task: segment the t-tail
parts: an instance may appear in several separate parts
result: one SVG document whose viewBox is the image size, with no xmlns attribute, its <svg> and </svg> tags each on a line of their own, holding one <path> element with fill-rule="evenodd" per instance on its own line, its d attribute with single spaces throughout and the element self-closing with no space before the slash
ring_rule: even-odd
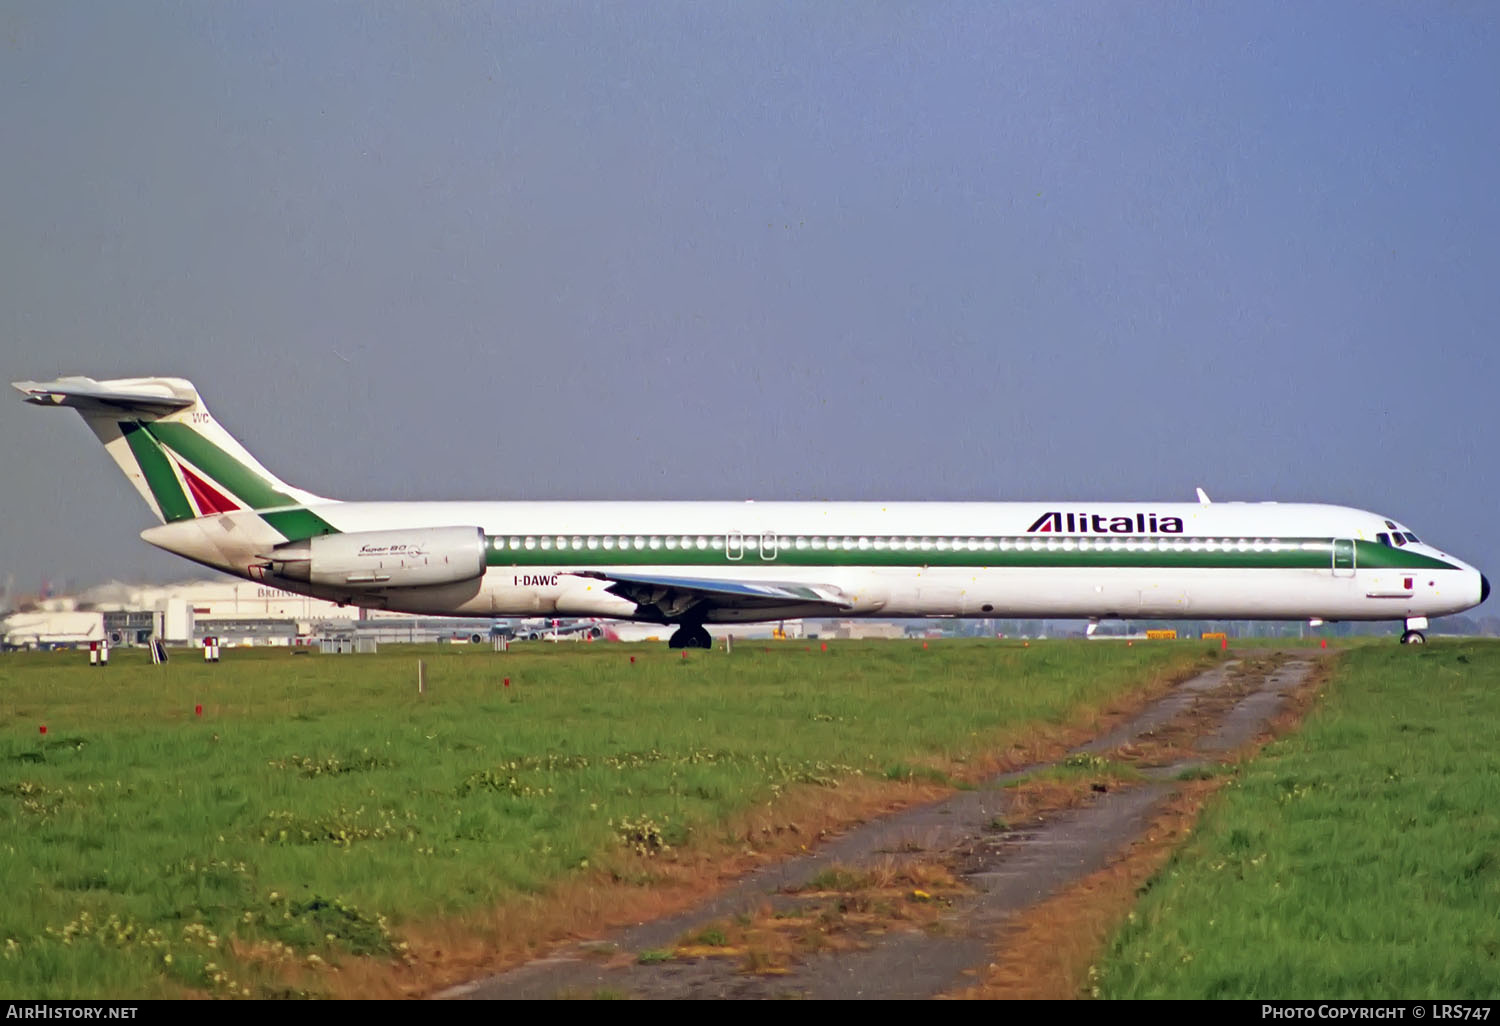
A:
<svg viewBox="0 0 1500 1026">
<path fill-rule="evenodd" d="M 264 467 L 210 415 L 191 382 L 180 378 L 150 377 L 98 381 L 87 377 L 65 377 L 49 382 L 14 382 L 29 404 L 75 408 L 162 523 L 167 525 L 213 516 L 249 511 L 288 538 L 299 538 L 332 530 L 306 507 L 332 502 L 282 481 Z"/>
</svg>

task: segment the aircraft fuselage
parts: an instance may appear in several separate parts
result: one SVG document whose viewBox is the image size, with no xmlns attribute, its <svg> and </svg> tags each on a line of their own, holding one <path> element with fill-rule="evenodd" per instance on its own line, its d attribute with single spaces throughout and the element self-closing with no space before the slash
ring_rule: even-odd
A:
<svg viewBox="0 0 1500 1026">
<path fill-rule="evenodd" d="M 967 503 L 599 502 L 393 503 L 340 502 L 309 508 L 341 533 L 474 525 L 483 532 L 485 572 L 475 580 L 433 587 L 341 589 L 276 578 L 277 586 L 336 600 L 426 614 L 517 616 L 554 615 L 660 619 L 605 588 L 609 574 L 625 573 L 718 581 L 799 583 L 832 589 L 840 616 L 925 617 L 1195 618 L 1392 620 L 1454 613 L 1478 604 L 1487 585 L 1476 569 L 1422 542 L 1388 540 L 1403 529 L 1373 513 L 1340 506 L 1266 503 Z M 262 555 L 284 539 L 249 511 L 162 525 L 142 533 L 151 543 L 239 576 L 266 579 Z M 831 613 L 827 601 L 705 611 L 702 622 L 729 623 Z M 216 521 L 237 518 L 231 531 Z"/>
</svg>

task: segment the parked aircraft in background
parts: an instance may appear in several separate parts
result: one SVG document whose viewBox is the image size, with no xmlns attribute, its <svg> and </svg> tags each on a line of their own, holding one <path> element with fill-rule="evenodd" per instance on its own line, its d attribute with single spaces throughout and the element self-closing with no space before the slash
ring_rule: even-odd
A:
<svg viewBox="0 0 1500 1026">
<path fill-rule="evenodd" d="M 597 618 L 572 619 L 552 618 L 526 618 L 496 629 L 515 640 L 537 641 L 558 638 L 602 638 L 607 636 L 606 626 Z"/>
<path fill-rule="evenodd" d="M 706 625 L 817 616 L 1193 619 L 1401 620 L 1403 642 L 1422 642 L 1429 616 L 1459 612 L 1486 600 L 1490 586 L 1480 571 L 1422 541 L 1403 524 L 1375 513 L 1331 505 L 1199 502 L 1003 502 L 339 502 L 287 484 L 266 469 L 213 419 L 190 382 L 178 378 L 68 379 L 15 384 L 31 404 L 76 408 L 162 523 L 141 533 L 151 544 L 221 571 L 336 602 L 450 616 L 599 617 L 673 625 L 672 647 L 709 647 Z"/>
</svg>

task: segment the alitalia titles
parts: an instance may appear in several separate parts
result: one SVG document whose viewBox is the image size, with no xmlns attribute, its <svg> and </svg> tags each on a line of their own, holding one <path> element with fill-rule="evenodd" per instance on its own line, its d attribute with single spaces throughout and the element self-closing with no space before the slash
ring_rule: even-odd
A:
<svg viewBox="0 0 1500 1026">
<path fill-rule="evenodd" d="M 1118 534 L 1183 534 L 1182 518 L 1171 516 L 1159 517 L 1154 513 L 1137 512 L 1133 515 L 1112 516 L 1101 514 L 1050 511 L 1042 515 L 1027 529 L 1029 533 Z"/>
</svg>

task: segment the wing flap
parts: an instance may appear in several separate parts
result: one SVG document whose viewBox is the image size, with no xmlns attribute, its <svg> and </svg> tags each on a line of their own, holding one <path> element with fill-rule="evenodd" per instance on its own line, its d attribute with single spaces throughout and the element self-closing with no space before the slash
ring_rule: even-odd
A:
<svg viewBox="0 0 1500 1026">
<path fill-rule="evenodd" d="M 848 610 L 853 604 L 840 588 L 825 584 L 591 571 L 575 571 L 574 575 L 611 582 L 608 591 L 644 607 L 655 608 L 670 616 L 679 615 L 696 606 L 742 609 L 773 608 L 796 604 L 824 605 L 833 610 Z"/>
</svg>

